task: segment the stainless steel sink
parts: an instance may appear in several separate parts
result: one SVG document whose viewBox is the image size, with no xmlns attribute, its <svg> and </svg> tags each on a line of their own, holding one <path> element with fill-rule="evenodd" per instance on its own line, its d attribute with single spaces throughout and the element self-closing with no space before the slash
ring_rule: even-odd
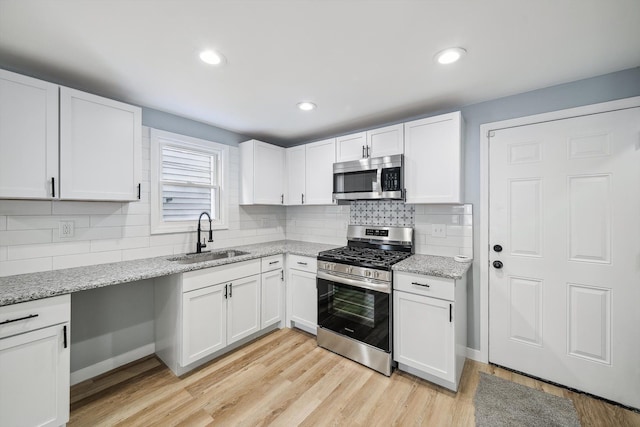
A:
<svg viewBox="0 0 640 427">
<path fill-rule="evenodd" d="M 195 253 L 187 254 L 180 256 L 176 257 L 168 258 L 169 261 L 173 261 L 182 264 L 189 264 L 201 262 L 217 260 L 221 259 L 232 258 L 249 254 L 250 253 L 236 250 L 225 250 L 223 251 L 211 252 Z"/>
</svg>

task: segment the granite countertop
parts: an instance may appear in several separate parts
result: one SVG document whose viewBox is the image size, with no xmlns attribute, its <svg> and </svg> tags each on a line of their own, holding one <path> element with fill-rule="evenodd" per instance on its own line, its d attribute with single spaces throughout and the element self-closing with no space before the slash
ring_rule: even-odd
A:
<svg viewBox="0 0 640 427">
<path fill-rule="evenodd" d="M 340 246 L 298 241 L 282 240 L 271 242 L 220 249 L 213 251 L 234 250 L 248 252 L 248 254 L 230 258 L 186 264 L 168 260 L 172 255 L 159 257 L 57 270 L 17 275 L 4 277 L 0 277 L 0 306 L 8 305 L 65 294 L 107 286 L 147 279 L 238 262 L 274 255 L 287 253 L 312 257 L 317 257 L 318 252 Z"/>
<path fill-rule="evenodd" d="M 392 269 L 395 271 L 413 273 L 453 279 L 461 279 L 470 267 L 473 261 L 461 262 L 455 261 L 453 257 L 449 257 L 426 255 L 421 255 L 415 254 L 408 258 L 393 265 Z"/>
</svg>

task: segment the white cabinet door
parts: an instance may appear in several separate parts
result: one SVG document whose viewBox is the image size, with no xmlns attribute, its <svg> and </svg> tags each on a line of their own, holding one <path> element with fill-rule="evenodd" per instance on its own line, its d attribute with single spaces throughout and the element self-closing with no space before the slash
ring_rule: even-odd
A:
<svg viewBox="0 0 640 427">
<path fill-rule="evenodd" d="M 69 345 L 65 346 L 65 330 L 69 324 L 65 323 L 6 338 L 0 340 L 0 424 L 8 426 L 61 426 L 69 421 L 69 372 L 70 366 Z"/>
<path fill-rule="evenodd" d="M 180 365 L 185 366 L 198 360 L 223 348 L 227 345 L 226 333 L 227 317 L 227 301 L 225 297 L 225 285 L 216 285 L 184 293 L 182 297 L 182 348 Z"/>
<path fill-rule="evenodd" d="M 401 124 L 384 127 L 372 130 L 366 132 L 367 136 L 367 145 L 369 148 L 369 157 L 379 157 L 402 154 L 404 149 L 404 125 Z"/>
<path fill-rule="evenodd" d="M 453 307 L 451 302 L 404 292 L 394 291 L 394 320 L 393 324 L 394 332 L 394 360 L 450 382 L 455 382 L 455 355 L 454 324 L 452 316 Z"/>
<path fill-rule="evenodd" d="M 304 200 L 304 204 L 315 205 L 326 205 L 333 204 L 333 164 L 335 161 L 335 139 L 331 138 L 306 145 L 306 191 Z"/>
<path fill-rule="evenodd" d="M 282 318 L 283 308 L 283 270 L 279 269 L 262 274 L 261 293 L 261 329 L 280 322 Z"/>
<path fill-rule="evenodd" d="M 304 144 L 286 149 L 286 160 L 287 182 L 285 197 L 285 201 L 287 205 L 301 205 L 304 201 L 306 184 L 305 182 L 306 166 L 305 162 L 306 156 L 306 149 Z"/>
<path fill-rule="evenodd" d="M 285 149 L 274 145 L 255 140 L 250 140 L 239 144 L 240 152 L 241 185 L 240 204 L 247 205 L 255 204 L 270 205 L 284 205 L 285 167 Z"/>
<path fill-rule="evenodd" d="M 60 199 L 133 201 L 138 199 L 140 189 L 141 149 L 141 108 L 72 89 L 61 87 L 60 92 Z"/>
<path fill-rule="evenodd" d="M 58 195 L 58 86 L 50 83 L 6 71 L 0 69 L 0 198 L 52 198 Z"/>
<path fill-rule="evenodd" d="M 296 326 L 300 327 L 306 331 L 315 334 L 317 327 L 317 305 L 316 274 L 297 270 L 289 270 L 287 285 L 287 290 L 289 310 L 289 322 L 294 322 Z"/>
<path fill-rule="evenodd" d="M 462 120 L 460 112 L 456 112 L 435 117 L 428 118 L 406 123 L 404 129 L 405 135 L 404 150 L 405 172 L 406 203 L 415 204 L 438 203 L 463 203 L 462 184 L 462 153 L 461 132 Z"/>
<path fill-rule="evenodd" d="M 260 275 L 255 275 L 232 281 L 228 285 L 227 314 L 228 318 L 227 329 L 227 344 L 231 344 L 239 340 L 256 332 L 260 329 Z"/>
<path fill-rule="evenodd" d="M 367 157 L 367 136 L 365 131 L 353 134 L 347 135 L 336 138 L 336 162 L 342 162 L 346 161 L 359 160 Z"/>
</svg>

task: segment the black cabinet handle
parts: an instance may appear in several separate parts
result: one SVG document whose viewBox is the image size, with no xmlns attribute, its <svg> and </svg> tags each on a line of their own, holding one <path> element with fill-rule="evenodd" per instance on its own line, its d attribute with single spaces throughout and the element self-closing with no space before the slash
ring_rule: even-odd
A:
<svg viewBox="0 0 640 427">
<path fill-rule="evenodd" d="M 139 183 L 138 186 L 138 193 L 137 197 L 140 201 L 141 197 L 141 183 Z"/>
<path fill-rule="evenodd" d="M 273 261 L 269 262 L 269 265 L 271 265 L 279 263 L 279 261 Z"/>
<path fill-rule="evenodd" d="M 365 158 L 365 147 L 363 144 L 362 149 L 362 158 Z"/>
<path fill-rule="evenodd" d="M 369 153 L 369 148 L 371 147 L 367 146 L 366 149 L 366 156 L 367 158 L 371 155 Z"/>
<path fill-rule="evenodd" d="M 452 323 L 452 304 L 450 304 L 450 308 L 449 312 L 450 316 L 449 315 L 450 319 L 450 323 Z"/>
<path fill-rule="evenodd" d="M 55 192 L 55 177 L 52 177 L 51 180 L 52 191 L 51 191 L 53 199 L 54 198 L 56 197 Z"/>
<path fill-rule="evenodd" d="M 428 284 L 424 284 L 417 282 L 413 282 L 410 284 L 414 285 L 423 286 L 423 287 L 430 288 L 430 285 Z"/>
<path fill-rule="evenodd" d="M 304 204 L 304 194 L 301 194 L 301 203 Z"/>
<path fill-rule="evenodd" d="M 25 320 L 37 317 L 40 316 L 37 314 L 32 314 L 27 316 L 15 319 L 10 319 L 0 322 L 0 325 L 16 322 Z"/>
<path fill-rule="evenodd" d="M 225 285 L 225 287 L 224 298 L 227 299 L 228 297 L 228 285 Z"/>
<path fill-rule="evenodd" d="M 233 297 L 232 296 L 232 284 L 233 283 L 229 284 L 229 298 Z"/>
<path fill-rule="evenodd" d="M 284 272 L 285 271 L 281 270 L 281 281 L 284 281 Z"/>
<path fill-rule="evenodd" d="M 305 262 L 302 262 L 298 261 L 297 264 L 306 266 L 309 265 Z"/>
<path fill-rule="evenodd" d="M 284 204 L 284 194 L 281 194 L 281 204 Z"/>
<path fill-rule="evenodd" d="M 67 348 L 67 325 L 63 326 L 63 347 L 66 348 Z"/>
</svg>

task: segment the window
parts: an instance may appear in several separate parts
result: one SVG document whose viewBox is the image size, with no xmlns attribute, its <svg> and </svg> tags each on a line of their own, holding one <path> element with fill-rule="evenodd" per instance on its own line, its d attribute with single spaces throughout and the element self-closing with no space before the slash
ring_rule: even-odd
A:
<svg viewBox="0 0 640 427">
<path fill-rule="evenodd" d="M 152 129 L 151 134 L 151 234 L 194 231 L 201 212 L 209 212 L 215 229 L 227 228 L 227 197 L 224 185 L 228 183 L 227 170 L 229 147 L 218 143 Z"/>
</svg>

